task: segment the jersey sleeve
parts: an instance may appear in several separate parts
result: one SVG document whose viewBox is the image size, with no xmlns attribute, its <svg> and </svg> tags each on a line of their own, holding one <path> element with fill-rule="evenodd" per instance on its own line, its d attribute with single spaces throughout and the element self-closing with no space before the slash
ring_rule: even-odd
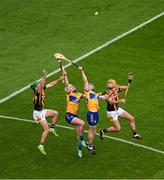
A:
<svg viewBox="0 0 164 180">
<path fill-rule="evenodd" d="M 89 96 L 89 91 L 84 90 L 84 93 L 87 99 Z"/>
<path fill-rule="evenodd" d="M 78 97 L 79 99 L 83 97 L 83 94 L 82 93 L 78 93 Z"/>
</svg>

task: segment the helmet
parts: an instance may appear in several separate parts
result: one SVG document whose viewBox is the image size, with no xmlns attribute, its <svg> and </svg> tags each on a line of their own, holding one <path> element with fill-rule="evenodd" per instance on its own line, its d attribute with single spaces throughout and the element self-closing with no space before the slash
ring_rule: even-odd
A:
<svg viewBox="0 0 164 180">
<path fill-rule="evenodd" d="M 109 79 L 107 82 L 107 88 L 109 89 L 114 88 L 112 87 L 116 85 L 116 81 L 113 79 Z"/>
<path fill-rule="evenodd" d="M 76 87 L 74 85 L 70 84 L 69 85 L 68 87 L 69 91 L 73 91 L 72 92 L 76 91 Z M 67 92 L 67 88 L 65 86 L 65 92 Z"/>
<path fill-rule="evenodd" d="M 115 85 L 116 84 L 116 80 L 112 79 L 109 79 L 107 82 L 107 84 L 112 83 Z"/>
<path fill-rule="evenodd" d="M 32 83 L 30 87 L 34 90 L 35 90 L 35 89 L 38 85 L 40 82 L 36 81 Z"/>
<path fill-rule="evenodd" d="M 95 89 L 94 85 L 90 83 L 88 83 L 89 89 L 92 91 L 96 90 Z"/>
</svg>

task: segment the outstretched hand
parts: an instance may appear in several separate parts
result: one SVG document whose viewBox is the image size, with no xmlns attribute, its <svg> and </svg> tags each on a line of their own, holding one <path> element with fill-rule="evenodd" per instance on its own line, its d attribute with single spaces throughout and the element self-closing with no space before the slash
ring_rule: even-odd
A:
<svg viewBox="0 0 164 180">
<path fill-rule="evenodd" d="M 48 74 L 48 70 L 47 72 L 44 68 L 42 72 L 44 77 L 46 77 Z"/>
<path fill-rule="evenodd" d="M 82 71 L 84 70 L 82 66 L 79 66 L 78 69 Z"/>
<path fill-rule="evenodd" d="M 57 60 L 60 60 L 65 59 L 64 55 L 60 53 L 55 53 L 54 56 Z"/>
</svg>

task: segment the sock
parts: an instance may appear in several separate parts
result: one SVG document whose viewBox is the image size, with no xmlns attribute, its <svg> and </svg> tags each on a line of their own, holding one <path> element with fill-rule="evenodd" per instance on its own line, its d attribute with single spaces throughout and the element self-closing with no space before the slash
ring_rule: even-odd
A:
<svg viewBox="0 0 164 180">
<path fill-rule="evenodd" d="M 104 127 L 103 131 L 104 133 L 108 132 L 106 127 L 105 129 Z"/>
<path fill-rule="evenodd" d="M 79 150 L 82 150 L 82 144 L 80 142 L 77 147 Z"/>
<path fill-rule="evenodd" d="M 81 141 L 85 140 L 84 139 L 83 135 L 79 135 L 79 140 Z"/>
<path fill-rule="evenodd" d="M 138 133 L 134 130 L 132 130 L 134 136 L 135 135 Z"/>
<path fill-rule="evenodd" d="M 55 128 L 55 124 L 52 124 L 52 122 L 50 128 Z"/>
</svg>

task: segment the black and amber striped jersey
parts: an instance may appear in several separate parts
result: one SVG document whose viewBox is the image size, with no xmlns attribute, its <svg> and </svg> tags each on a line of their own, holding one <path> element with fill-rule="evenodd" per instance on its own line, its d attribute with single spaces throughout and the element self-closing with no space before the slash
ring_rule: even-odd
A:
<svg viewBox="0 0 164 180">
<path fill-rule="evenodd" d="M 112 100 L 117 101 L 119 100 L 119 95 L 120 89 L 118 88 L 117 90 L 113 91 L 109 91 L 105 92 L 109 95 L 109 100 L 114 101 Z M 107 99 L 106 103 L 107 101 L 107 111 L 113 111 L 118 110 L 119 106 L 118 102 L 117 104 L 111 104 Z"/>
<path fill-rule="evenodd" d="M 43 90 L 41 91 L 43 92 L 39 92 L 35 90 L 33 92 L 33 96 L 34 110 L 39 111 L 43 110 L 44 108 L 45 94 L 44 90 L 47 88 L 45 86 Z"/>
<path fill-rule="evenodd" d="M 119 106 L 117 102 L 117 104 L 112 104 L 108 101 L 106 101 L 107 103 L 107 111 L 113 111 L 118 110 Z M 119 97 L 119 94 L 118 93 L 115 93 L 111 94 L 112 95 L 108 98 L 111 100 L 113 100 L 118 101 Z"/>
</svg>

